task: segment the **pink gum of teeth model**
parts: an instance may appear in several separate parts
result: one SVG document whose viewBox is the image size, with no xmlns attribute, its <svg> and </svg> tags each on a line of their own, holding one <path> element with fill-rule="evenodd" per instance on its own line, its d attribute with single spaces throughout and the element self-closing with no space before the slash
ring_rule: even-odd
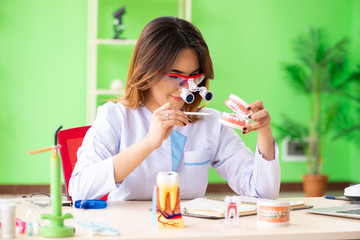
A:
<svg viewBox="0 0 360 240">
<path fill-rule="evenodd" d="M 231 109 L 235 112 L 235 114 L 229 113 L 224 112 L 222 116 L 219 120 L 219 122 L 225 125 L 227 125 L 234 128 L 241 129 L 249 123 L 247 116 L 253 113 L 250 111 L 246 109 L 250 106 L 248 104 L 240 98 L 235 95 L 231 94 L 229 98 L 229 100 L 225 100 L 225 104 Z"/>
</svg>

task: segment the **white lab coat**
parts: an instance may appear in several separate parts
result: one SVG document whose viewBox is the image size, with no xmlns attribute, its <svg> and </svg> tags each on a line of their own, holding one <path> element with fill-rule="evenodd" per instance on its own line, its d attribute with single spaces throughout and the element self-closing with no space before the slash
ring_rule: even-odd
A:
<svg viewBox="0 0 360 240">
<path fill-rule="evenodd" d="M 114 179 L 113 156 L 145 137 L 149 128 L 153 113 L 146 107 L 140 107 L 134 110 L 128 109 L 121 104 L 109 102 L 99 107 L 96 119 L 87 133 L 81 146 L 78 151 L 78 160 L 72 174 L 69 184 L 69 192 L 74 200 L 83 199 L 97 199 L 109 192 L 108 200 L 150 200 L 156 183 L 157 172 L 174 170 L 174 164 L 172 154 L 172 142 L 177 140 L 177 135 L 166 138 L 160 148 L 155 150 L 132 172 L 120 184 L 116 184 Z M 241 195 L 274 199 L 278 197 L 280 185 L 280 170 L 278 149 L 275 143 L 275 160 L 269 161 L 263 159 L 257 148 L 255 154 L 247 147 L 236 132 L 231 128 L 218 123 L 221 113 L 214 109 L 206 108 L 201 111 L 211 112 L 212 116 L 204 116 L 203 119 L 184 127 L 174 127 L 175 133 L 185 139 L 183 149 L 180 149 L 179 160 L 176 171 L 179 175 L 180 181 L 179 185 L 180 189 L 181 199 L 190 199 L 204 196 L 207 187 L 209 170 L 212 166 L 228 183 L 235 192 Z"/>
</svg>

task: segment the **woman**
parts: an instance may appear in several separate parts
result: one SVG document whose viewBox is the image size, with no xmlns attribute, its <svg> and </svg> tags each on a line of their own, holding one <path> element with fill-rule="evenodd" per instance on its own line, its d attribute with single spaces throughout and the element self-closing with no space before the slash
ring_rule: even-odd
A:
<svg viewBox="0 0 360 240">
<path fill-rule="evenodd" d="M 218 123 L 221 113 L 213 109 L 201 109 L 199 106 L 202 99 L 196 92 L 194 102 L 187 105 L 180 96 L 182 88 L 187 88 L 187 82 L 190 77 L 199 82 L 199 86 L 208 86 L 209 80 L 214 76 L 212 64 L 207 45 L 198 29 L 187 21 L 172 17 L 161 17 L 153 20 L 146 25 L 137 42 L 130 64 L 124 98 L 118 103 L 107 103 L 99 107 L 96 119 L 88 131 L 78 152 L 78 160 L 69 183 L 69 191 L 74 199 L 94 199 L 99 198 L 109 192 L 108 200 L 147 200 L 151 199 L 157 173 L 161 171 L 175 171 L 179 174 L 181 199 L 190 199 L 204 196 L 208 181 L 208 172 L 211 166 L 228 182 L 230 187 L 238 194 L 265 198 L 278 198 L 280 182 L 280 171 L 277 148 L 273 138 L 270 126 L 270 116 L 259 100 L 251 105 L 253 122 L 243 128 L 243 133 L 258 131 L 257 149 L 255 155 L 246 147 L 241 139 L 233 129 Z M 212 114 L 198 119 L 187 116 L 184 111 L 206 111 Z"/>
</svg>

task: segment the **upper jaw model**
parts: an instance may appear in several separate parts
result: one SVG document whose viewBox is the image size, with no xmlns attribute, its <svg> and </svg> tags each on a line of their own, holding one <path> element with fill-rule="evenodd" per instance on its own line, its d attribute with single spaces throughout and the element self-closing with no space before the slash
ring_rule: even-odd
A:
<svg viewBox="0 0 360 240">
<path fill-rule="evenodd" d="M 228 113 L 224 112 L 219 120 L 220 123 L 234 128 L 241 129 L 249 123 L 248 116 L 248 115 L 252 114 L 252 112 L 248 110 L 249 104 L 248 104 L 240 98 L 233 94 L 229 95 L 229 99 L 225 100 L 225 105 L 227 106 L 235 112 L 233 113 Z"/>
</svg>

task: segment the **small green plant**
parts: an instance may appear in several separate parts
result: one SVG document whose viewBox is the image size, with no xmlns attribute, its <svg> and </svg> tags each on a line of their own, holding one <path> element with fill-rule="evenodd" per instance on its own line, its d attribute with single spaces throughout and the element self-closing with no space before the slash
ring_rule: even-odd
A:
<svg viewBox="0 0 360 240">
<path fill-rule="evenodd" d="M 360 83 L 360 65 L 357 71 L 346 75 L 346 62 L 348 39 L 344 38 L 339 41 L 332 46 L 328 46 L 322 29 L 312 28 L 308 28 L 304 33 L 298 36 L 294 42 L 294 51 L 299 61 L 298 63 L 287 64 L 283 64 L 283 68 L 289 81 L 298 93 L 304 94 L 308 98 L 309 120 L 308 125 L 303 125 L 284 115 L 282 124 L 273 124 L 280 132 L 280 139 L 287 136 L 293 139 L 297 139 L 303 146 L 307 155 L 307 162 L 308 174 L 315 175 L 321 174 L 322 170 L 322 159 L 325 142 L 325 137 L 328 132 L 332 130 L 336 138 L 346 136 L 350 138 L 356 138 L 360 139 L 360 125 L 359 120 L 360 112 L 360 99 L 359 94 L 355 95 L 352 86 Z M 358 112 L 353 111 L 354 106 L 359 108 Z M 357 121 L 354 121 L 354 114 Z"/>
</svg>

